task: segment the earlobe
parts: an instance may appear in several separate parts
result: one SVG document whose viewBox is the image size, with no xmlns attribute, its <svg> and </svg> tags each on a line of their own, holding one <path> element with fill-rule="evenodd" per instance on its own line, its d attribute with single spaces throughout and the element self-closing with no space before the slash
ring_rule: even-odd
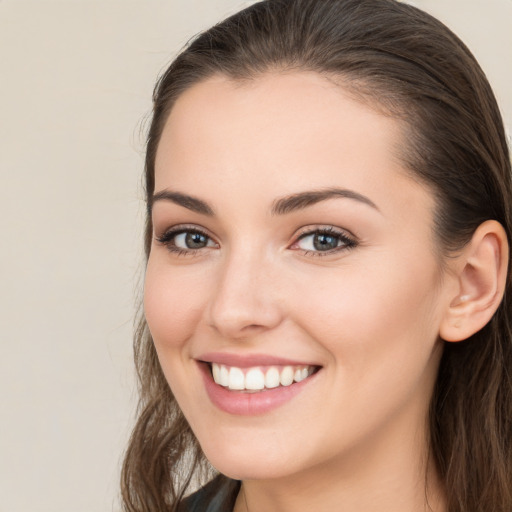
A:
<svg viewBox="0 0 512 512">
<path fill-rule="evenodd" d="M 453 342 L 465 340 L 483 328 L 490 320 L 496 311 L 503 297 L 506 282 L 509 252 L 507 237 L 502 225 L 496 221 L 490 220 L 483 223 L 478 227 L 469 243 L 457 259 L 457 268 L 455 277 L 457 281 L 456 294 L 451 298 L 440 327 L 440 337 L 446 341 Z"/>
</svg>

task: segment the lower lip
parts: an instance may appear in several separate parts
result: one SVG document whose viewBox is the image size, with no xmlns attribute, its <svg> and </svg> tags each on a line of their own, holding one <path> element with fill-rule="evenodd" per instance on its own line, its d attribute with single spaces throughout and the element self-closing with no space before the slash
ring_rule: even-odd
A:
<svg viewBox="0 0 512 512">
<path fill-rule="evenodd" d="M 246 416 L 263 414 L 273 410 L 293 399 L 297 395 L 314 380 L 318 372 L 300 382 L 291 384 L 290 386 L 281 386 L 256 392 L 250 392 L 232 391 L 215 383 L 211 374 L 209 365 L 203 363 L 199 363 L 205 384 L 206 390 L 211 402 L 221 410 L 230 414 Z"/>
</svg>

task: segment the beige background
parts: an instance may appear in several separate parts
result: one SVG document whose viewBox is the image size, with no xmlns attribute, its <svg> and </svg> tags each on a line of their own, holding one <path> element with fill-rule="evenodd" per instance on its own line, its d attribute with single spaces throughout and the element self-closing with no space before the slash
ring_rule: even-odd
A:
<svg viewBox="0 0 512 512">
<path fill-rule="evenodd" d="M 248 3 L 237 0 L 49 1 L 0 0 L 0 237 L 2 245 L 0 267 L 1 342 L 0 353 L 0 512 L 97 512 L 119 510 L 117 499 L 118 470 L 132 415 L 134 391 L 131 357 L 131 326 L 141 270 L 141 221 L 144 210 L 139 178 L 142 170 L 144 128 L 154 81 L 173 55 L 194 33 Z M 463 38 L 479 59 L 494 86 L 509 128 L 512 124 L 512 0 L 419 0 L 412 2 L 439 16 Z"/>
</svg>

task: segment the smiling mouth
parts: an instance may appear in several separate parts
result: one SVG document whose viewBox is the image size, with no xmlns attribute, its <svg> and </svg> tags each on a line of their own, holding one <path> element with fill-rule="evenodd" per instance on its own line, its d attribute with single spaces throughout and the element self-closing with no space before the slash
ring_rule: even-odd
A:
<svg viewBox="0 0 512 512">
<path fill-rule="evenodd" d="M 229 390 L 250 393 L 256 393 L 260 391 L 290 386 L 295 383 L 301 382 L 317 372 L 320 368 L 319 366 L 305 365 L 296 365 L 274 366 L 263 367 L 259 366 L 243 368 L 215 363 L 208 363 L 213 380 L 217 384 Z"/>
</svg>

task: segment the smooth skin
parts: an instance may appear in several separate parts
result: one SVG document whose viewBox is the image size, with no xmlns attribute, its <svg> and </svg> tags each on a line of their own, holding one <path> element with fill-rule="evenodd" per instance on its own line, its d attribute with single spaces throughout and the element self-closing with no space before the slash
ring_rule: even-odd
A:
<svg viewBox="0 0 512 512">
<path fill-rule="evenodd" d="M 201 201 L 195 204 L 161 198 L 155 201 L 152 213 L 154 235 L 145 283 L 145 313 L 163 371 L 180 406 L 211 463 L 224 474 L 244 481 L 235 512 L 300 512 L 304 511 L 405 512 L 428 510 L 425 495 L 434 511 L 443 512 L 443 490 L 432 467 L 427 468 L 426 417 L 445 337 L 458 342 L 482 327 L 494 313 L 503 291 L 507 252 L 506 238 L 499 223 L 490 221 L 481 226 L 477 238 L 455 257 L 442 261 L 433 231 L 434 197 L 430 190 L 412 179 L 398 157 L 400 146 L 408 142 L 399 122 L 355 100 L 341 87 L 316 74 L 303 72 L 272 73 L 241 83 L 218 75 L 189 89 L 177 100 L 163 131 L 156 158 L 156 193 L 176 193 Z M 237 416 L 218 409 L 208 398 L 196 359 L 206 352 L 285 357 L 322 367 L 297 397 L 273 410 L 257 416 Z M 284 212 L 274 211 L 277 201 L 297 194 L 335 189 L 346 192 Z"/>
</svg>

